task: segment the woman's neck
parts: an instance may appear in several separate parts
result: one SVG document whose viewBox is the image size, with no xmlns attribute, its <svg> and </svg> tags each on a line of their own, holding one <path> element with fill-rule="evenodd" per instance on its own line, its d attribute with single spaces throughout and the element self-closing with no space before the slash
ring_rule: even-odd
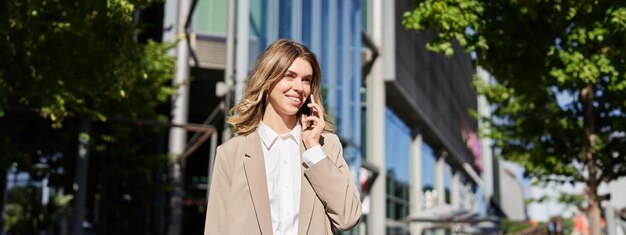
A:
<svg viewBox="0 0 626 235">
<path fill-rule="evenodd" d="M 287 133 L 291 131 L 295 127 L 297 120 L 295 115 L 280 115 L 275 112 L 267 112 L 267 109 L 262 118 L 263 123 L 279 134 Z"/>
</svg>

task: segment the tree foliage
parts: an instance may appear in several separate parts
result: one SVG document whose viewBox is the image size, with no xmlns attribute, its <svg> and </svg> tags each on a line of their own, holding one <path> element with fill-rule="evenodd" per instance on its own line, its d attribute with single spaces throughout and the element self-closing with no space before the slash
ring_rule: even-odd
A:
<svg viewBox="0 0 626 235">
<path fill-rule="evenodd" d="M 476 63 L 492 74 L 497 81 L 495 85 L 476 81 L 480 93 L 486 96 L 489 102 L 495 106 L 493 119 L 486 120 L 491 124 L 490 135 L 502 150 L 503 155 L 525 166 L 529 175 L 544 178 L 554 175 L 563 175 L 569 180 L 584 181 L 586 177 L 582 173 L 586 163 L 584 156 L 585 137 L 583 129 L 583 113 L 579 90 L 592 83 L 594 90 L 594 110 L 596 141 L 594 148 L 597 157 L 595 162 L 603 170 L 600 175 L 603 181 L 609 181 L 625 174 L 623 145 L 621 141 L 626 130 L 626 103 L 623 98 L 626 93 L 626 69 L 624 47 L 626 43 L 626 3 L 622 1 L 492 1 L 462 0 L 430 1 L 420 2 L 414 11 L 406 13 L 403 22 L 408 29 L 419 30 L 430 28 L 439 29 L 439 38 L 429 43 L 429 48 L 438 52 L 451 53 L 450 42 L 456 41 L 468 51 L 476 52 Z"/>
<path fill-rule="evenodd" d="M 33 201 L 41 202 L 42 198 L 41 193 L 41 189 L 30 185 L 31 186 L 20 187 L 11 191 L 8 195 L 10 203 L 7 204 L 7 207 L 4 211 L 4 222 L 3 227 L 8 232 L 12 234 L 37 234 L 41 228 L 47 228 L 64 216 L 69 215 L 70 202 L 72 195 L 55 195 L 51 197 L 49 202 L 45 205 L 38 203 L 33 203 Z"/>
<path fill-rule="evenodd" d="M 0 114 L 4 112 L 6 106 L 24 106 L 40 108 L 43 116 L 58 125 L 72 112 L 87 114 L 105 122 L 107 115 L 120 114 L 138 117 L 151 113 L 156 103 L 165 101 L 169 93 L 163 83 L 169 78 L 172 67 L 171 59 L 165 58 L 162 45 L 152 42 L 142 46 L 133 39 L 137 33 L 137 26 L 133 21 L 133 14 L 137 6 L 147 5 L 150 1 L 110 0 L 106 1 L 36 0 L 26 1 L 7 1 L 0 16 L 2 52 L 1 58 L 2 62 L 0 86 Z"/>
<path fill-rule="evenodd" d="M 413 11 L 405 13 L 403 23 L 407 29 L 420 31 L 427 28 L 438 29 L 438 38 L 428 44 L 429 49 L 450 55 L 454 52 L 450 43 L 458 43 L 468 52 L 473 53 L 476 63 L 494 76 L 496 82 L 490 83 L 475 79 L 475 83 L 480 93 L 494 106 L 492 118 L 486 120 L 489 124 L 488 136 L 492 138 L 504 157 L 515 161 L 525 166 L 527 175 L 547 180 L 587 183 L 591 203 L 598 203 L 597 188 L 600 182 L 609 182 L 626 174 L 626 153 L 624 145 L 626 126 L 626 64 L 624 60 L 626 44 L 626 1 L 533 0 L 425 0 L 418 3 Z"/>
<path fill-rule="evenodd" d="M 21 0 L 0 2 L 0 102 L 0 175 L 5 176 L 6 170 L 15 163 L 18 171 L 29 173 L 32 180 L 49 179 L 52 187 L 70 192 L 77 147 L 78 134 L 78 117 L 87 117 L 93 121 L 92 133 L 89 137 L 91 165 L 89 179 L 90 203 L 97 199 L 101 207 L 101 228 L 106 228 L 108 219 L 120 218 L 120 214 L 141 206 L 147 207 L 154 191 L 164 189 L 154 171 L 165 168 L 166 160 L 159 147 L 163 141 L 159 137 L 159 130 L 134 126 L 118 120 L 137 119 L 155 119 L 165 121 L 167 117 L 156 112 L 157 107 L 164 104 L 172 93 L 169 83 L 174 71 L 174 60 L 166 53 L 172 46 L 152 41 L 138 42 L 138 35 L 144 26 L 137 20 L 137 11 L 161 1 L 155 0 L 117 0 L 95 1 L 63 0 Z"/>
</svg>

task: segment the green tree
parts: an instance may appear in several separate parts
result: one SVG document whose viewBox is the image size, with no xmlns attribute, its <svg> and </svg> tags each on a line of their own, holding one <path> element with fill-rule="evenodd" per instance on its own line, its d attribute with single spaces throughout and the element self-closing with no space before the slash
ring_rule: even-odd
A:
<svg viewBox="0 0 626 235">
<path fill-rule="evenodd" d="M 88 118 L 94 123 L 89 139 L 91 150 L 91 172 L 89 178 L 90 201 L 96 200 L 101 204 L 99 233 L 107 234 L 108 221 L 120 217 L 124 210 L 117 210 L 123 207 L 129 210 L 149 202 L 152 192 L 163 189 L 153 171 L 165 169 L 167 160 L 158 149 L 160 140 L 157 129 L 136 127 L 120 120 L 147 119 L 166 121 L 167 117 L 154 111 L 167 100 L 173 89 L 168 85 L 174 70 L 174 61 L 167 53 L 171 46 L 149 40 L 145 42 L 138 40 L 141 30 L 149 26 L 141 24 L 137 17 L 137 10 L 163 2 L 158 0 L 117 0 L 95 1 L 69 0 L 21 0 L 0 2 L 0 97 L 0 182 L 5 183 L 6 170 L 16 163 L 18 171 L 29 172 L 33 180 L 49 178 L 51 186 L 71 191 L 73 168 L 77 153 L 78 117 Z"/>
<path fill-rule="evenodd" d="M 31 185 L 15 187 L 8 193 L 9 200 L 13 202 L 8 204 L 6 209 L 4 210 L 5 218 L 3 226 L 10 234 L 38 234 L 41 228 L 49 228 L 53 222 L 69 214 L 69 202 L 73 196 L 69 195 L 54 195 L 45 206 L 40 203 L 33 203 L 34 201 L 41 202 L 41 189 Z"/>
<path fill-rule="evenodd" d="M 417 3 L 415 10 L 405 13 L 403 23 L 407 29 L 419 31 L 430 29 L 437 30 L 438 37 L 427 44 L 430 50 L 450 55 L 454 53 L 453 44 L 457 43 L 467 52 L 474 54 L 475 62 L 495 77 L 496 84 L 484 83 L 477 79 L 475 83 L 479 91 L 494 107 L 493 118 L 487 121 L 490 125 L 488 135 L 502 151 L 503 156 L 524 165 L 529 176 L 549 181 L 572 182 L 584 182 L 588 188 L 588 206 L 593 234 L 600 234 L 600 199 L 597 189 L 601 182 L 609 182 L 626 174 L 624 136 L 626 129 L 626 103 L 624 99 L 626 80 L 625 48 L 626 44 L 626 1 L 554 0 L 537 1 L 527 0 L 425 0 Z"/>
</svg>

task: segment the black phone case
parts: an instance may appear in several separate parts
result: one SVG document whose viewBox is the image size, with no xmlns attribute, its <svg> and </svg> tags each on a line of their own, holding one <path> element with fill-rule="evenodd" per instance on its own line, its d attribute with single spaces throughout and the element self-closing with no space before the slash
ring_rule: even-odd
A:
<svg viewBox="0 0 626 235">
<path fill-rule="evenodd" d="M 312 102 L 311 101 L 310 97 L 307 97 L 306 101 L 305 102 L 301 108 L 300 112 L 307 116 L 313 115 L 312 114 L 312 109 L 308 107 L 308 104 Z"/>
</svg>

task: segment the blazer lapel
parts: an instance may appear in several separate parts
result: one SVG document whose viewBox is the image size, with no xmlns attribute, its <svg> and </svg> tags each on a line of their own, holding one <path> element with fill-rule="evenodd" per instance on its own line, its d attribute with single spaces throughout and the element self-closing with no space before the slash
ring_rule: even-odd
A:
<svg viewBox="0 0 626 235">
<path fill-rule="evenodd" d="M 302 235 L 307 234 L 312 216 L 315 200 L 316 195 L 310 184 L 306 178 L 304 174 L 305 168 L 303 163 L 301 166 L 301 183 L 300 206 L 299 215 L 298 234 Z M 302 141 L 300 141 L 300 156 L 302 156 L 305 150 L 306 150 Z M 302 163 L 305 161 L 301 160 Z"/>
<path fill-rule="evenodd" d="M 260 137 L 258 131 L 254 131 L 254 132 L 246 136 L 246 142 L 245 149 L 246 156 L 244 160 L 244 168 L 248 183 L 259 226 L 262 234 L 272 234 L 271 210 L 269 203 L 269 198 L 267 186 L 267 179 L 265 169 L 264 155 L 263 154 Z"/>
</svg>

